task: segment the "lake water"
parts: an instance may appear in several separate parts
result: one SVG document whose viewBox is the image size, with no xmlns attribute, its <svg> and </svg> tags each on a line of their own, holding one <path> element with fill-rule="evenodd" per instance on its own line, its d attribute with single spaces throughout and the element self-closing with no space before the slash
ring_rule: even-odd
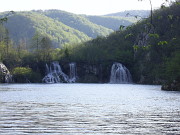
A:
<svg viewBox="0 0 180 135">
<path fill-rule="evenodd" d="M 5 135 L 24 135 L 28 134 L 37 135 L 89 135 L 96 135 L 139 134 L 150 134 L 154 135 L 167 134 L 171 135 L 174 134 L 180 134 L 180 92 L 175 92 L 161 91 L 160 86 L 144 85 L 122 84 L 44 84 L 18 84 L 4 85 L 0 84 L 0 134 Z"/>
</svg>

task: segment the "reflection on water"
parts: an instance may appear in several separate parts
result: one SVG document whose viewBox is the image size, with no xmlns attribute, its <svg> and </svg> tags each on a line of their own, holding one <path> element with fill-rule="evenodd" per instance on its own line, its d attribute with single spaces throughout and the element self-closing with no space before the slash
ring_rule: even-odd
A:
<svg viewBox="0 0 180 135">
<path fill-rule="evenodd" d="M 160 91 L 160 86 L 137 85 L 133 85 L 97 84 L 55 84 L 51 85 L 0 85 L 0 134 L 10 135 L 23 134 L 49 134 L 76 135 L 87 134 L 91 135 L 94 134 L 99 135 L 104 134 L 172 134 L 176 134 L 180 133 L 180 93 L 176 92 L 170 92 Z"/>
</svg>

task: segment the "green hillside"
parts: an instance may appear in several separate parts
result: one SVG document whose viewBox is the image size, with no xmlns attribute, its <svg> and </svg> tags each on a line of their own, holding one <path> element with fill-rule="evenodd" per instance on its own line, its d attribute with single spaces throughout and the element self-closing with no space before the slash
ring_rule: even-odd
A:
<svg viewBox="0 0 180 135">
<path fill-rule="evenodd" d="M 105 36 L 111 33 L 112 31 L 113 33 L 112 29 L 107 28 L 100 25 L 98 25 L 90 21 L 84 17 L 83 16 L 70 13 L 64 11 L 56 10 L 49 10 L 42 12 L 38 11 L 43 14 L 44 14 L 49 17 L 59 21 L 67 25 L 68 26 L 78 30 L 84 33 L 89 36 L 89 37 L 94 38 L 98 36 Z"/>
<path fill-rule="evenodd" d="M 22 40 L 26 42 L 26 44 L 31 44 L 32 40 L 32 37 L 38 32 L 39 34 L 48 36 L 52 41 L 55 48 L 60 47 L 67 43 L 68 44 L 73 44 L 78 43 L 89 40 L 98 36 L 106 36 L 113 32 L 115 30 L 119 29 L 119 26 L 122 25 L 127 26 L 137 21 L 138 20 L 132 17 L 117 17 L 97 16 L 93 16 L 79 15 L 59 10 L 44 10 L 46 11 L 38 10 L 34 10 L 32 11 L 20 12 L 16 12 L 11 16 L 8 17 L 8 20 L 6 24 L 5 22 L 5 26 L 8 30 L 10 38 L 12 39 L 15 44 L 18 44 Z M 4 17 L 2 16 L 8 13 L 7 12 L 0 14 L 0 17 Z"/>
<path fill-rule="evenodd" d="M 85 43 L 80 45 L 73 49 L 72 56 L 72 61 L 85 61 L 89 63 L 101 63 L 107 66 L 108 65 L 113 62 L 120 62 L 126 65 L 130 70 L 132 74 L 135 83 L 152 84 L 160 84 L 177 81 L 180 85 L 180 26 L 180 6 L 179 2 L 178 2 L 169 7 L 162 7 L 162 9 L 157 10 L 153 12 L 152 23 L 150 18 L 142 21 L 130 26 L 125 29 L 122 29 L 111 34 L 107 37 L 97 38 Z M 103 73 L 106 74 L 106 72 Z"/>
<path fill-rule="evenodd" d="M 78 43 L 80 42 L 89 40 L 90 38 L 85 34 L 64 24 L 63 23 L 53 19 L 49 18 L 46 16 L 42 14 L 39 14 L 35 12 L 16 12 L 14 16 L 9 17 L 7 22 L 5 25 L 9 32 L 10 38 L 17 43 L 22 39 L 26 39 L 27 42 L 29 42 L 32 38 L 36 31 L 38 31 L 41 35 L 45 35 L 49 37 L 53 42 L 54 47 L 58 47 L 61 46 L 66 43 Z"/>
</svg>

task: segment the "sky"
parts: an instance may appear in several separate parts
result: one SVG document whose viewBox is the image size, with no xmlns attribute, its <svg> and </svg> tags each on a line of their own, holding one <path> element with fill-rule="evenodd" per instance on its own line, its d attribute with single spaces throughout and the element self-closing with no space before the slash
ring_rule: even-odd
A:
<svg viewBox="0 0 180 135">
<path fill-rule="evenodd" d="M 149 0 L 137 1 L 139 0 L 0 0 L 0 12 L 7 11 L 22 11 L 37 10 L 42 9 L 40 10 L 55 9 L 63 10 L 65 11 L 78 14 L 97 15 L 103 15 L 111 13 L 114 13 L 127 10 L 150 10 L 150 7 Z M 163 0 L 151 0 L 152 2 L 153 8 L 158 8 L 163 2 Z"/>
</svg>

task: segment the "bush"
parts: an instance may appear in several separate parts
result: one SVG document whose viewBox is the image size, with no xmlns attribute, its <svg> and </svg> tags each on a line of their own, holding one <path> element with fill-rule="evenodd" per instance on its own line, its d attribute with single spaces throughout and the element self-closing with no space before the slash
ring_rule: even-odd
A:
<svg viewBox="0 0 180 135">
<path fill-rule="evenodd" d="M 1 71 L 0 74 L 0 83 L 4 82 L 4 75 Z"/>
<path fill-rule="evenodd" d="M 20 83 L 25 83 L 36 82 L 40 82 L 41 80 L 41 75 L 38 73 L 33 72 L 31 68 L 27 67 L 17 67 L 13 69 L 13 78 L 15 82 Z"/>
<path fill-rule="evenodd" d="M 174 53 L 173 57 L 168 59 L 166 63 L 166 73 L 167 77 L 171 82 L 175 80 L 179 82 L 180 80 L 180 51 L 178 51 Z"/>
</svg>

